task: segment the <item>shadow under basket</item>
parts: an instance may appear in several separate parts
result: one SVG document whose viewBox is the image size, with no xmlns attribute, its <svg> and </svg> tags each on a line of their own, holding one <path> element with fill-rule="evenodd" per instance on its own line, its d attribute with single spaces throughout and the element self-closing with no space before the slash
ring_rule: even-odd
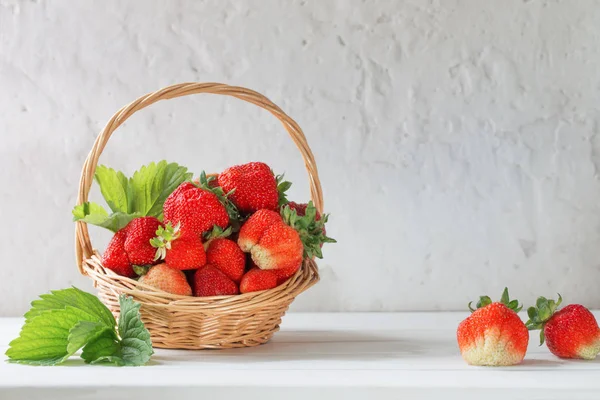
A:
<svg viewBox="0 0 600 400">
<path fill-rule="evenodd" d="M 140 315 L 151 335 L 153 346 L 158 348 L 181 349 L 220 349 L 256 346 L 267 342 L 279 328 L 283 316 L 296 296 L 318 282 L 319 278 L 317 266 L 313 259 L 305 259 L 300 269 L 289 280 L 273 289 L 232 296 L 198 297 L 175 295 L 161 291 L 132 279 L 121 276 L 102 266 L 100 254 L 92 247 L 86 223 L 78 221 L 76 225 L 76 249 L 77 263 L 81 273 L 90 276 L 99 292 L 99 298 L 117 317 L 119 313 L 119 295 L 126 294 L 141 304 Z M 208 93 L 232 96 L 254 104 L 268 111 L 280 120 L 301 153 L 308 175 L 312 201 L 319 212 L 323 211 L 322 192 L 314 157 L 299 126 L 278 107 L 261 94 L 248 89 L 215 83 L 184 83 L 165 88 L 141 97 L 118 111 L 111 119 L 97 138 L 84 164 L 81 177 L 77 205 L 87 201 L 99 157 L 113 132 L 134 113 L 158 101 L 199 93 Z"/>
</svg>

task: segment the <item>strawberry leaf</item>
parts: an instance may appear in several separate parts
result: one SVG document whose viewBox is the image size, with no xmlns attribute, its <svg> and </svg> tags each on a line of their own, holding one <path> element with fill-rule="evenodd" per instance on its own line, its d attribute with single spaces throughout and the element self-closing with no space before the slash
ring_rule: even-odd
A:
<svg viewBox="0 0 600 400">
<path fill-rule="evenodd" d="M 131 210 L 129 203 L 128 188 L 128 178 L 121 172 L 101 165 L 97 167 L 95 174 L 95 179 L 100 188 L 102 195 L 112 211 L 115 212 L 129 213 Z"/>
<path fill-rule="evenodd" d="M 121 212 L 113 212 L 110 216 L 103 207 L 93 202 L 87 202 L 74 207 L 73 211 L 74 221 L 80 221 L 105 228 L 115 232 L 123 228 L 133 219 L 142 216 L 138 213 L 129 214 Z"/>
<path fill-rule="evenodd" d="M 141 168 L 133 174 L 128 183 L 128 194 L 130 198 L 128 200 L 131 207 L 130 212 L 138 212 L 145 216 L 152 216 L 162 219 L 162 210 L 164 202 L 169 195 L 183 182 L 191 179 L 192 174 L 187 172 L 187 168 L 180 166 L 175 163 L 168 163 L 164 160 L 157 163 L 151 163 Z"/>
<path fill-rule="evenodd" d="M 139 316 L 140 305 L 122 295 L 120 299 L 121 312 L 118 327 L 118 335 L 115 329 L 116 322 L 110 311 L 94 296 L 75 288 L 71 288 L 52 292 L 33 302 L 31 310 L 25 315 L 26 320 L 18 337 L 10 343 L 6 353 L 10 362 L 34 365 L 55 365 L 63 362 L 83 347 L 82 358 L 87 362 L 110 362 L 117 365 L 141 365 L 146 363 L 152 354 L 150 336 Z"/>
</svg>

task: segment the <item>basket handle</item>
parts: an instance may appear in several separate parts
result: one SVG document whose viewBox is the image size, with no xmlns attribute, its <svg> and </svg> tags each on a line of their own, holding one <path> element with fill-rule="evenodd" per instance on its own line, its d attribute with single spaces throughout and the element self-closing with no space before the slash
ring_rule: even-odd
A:
<svg viewBox="0 0 600 400">
<path fill-rule="evenodd" d="M 312 201 L 319 212 L 323 212 L 323 205 L 322 190 L 314 157 L 302 130 L 296 122 L 266 97 L 252 90 L 218 83 L 183 83 L 170 86 L 143 96 L 117 111 L 108 122 L 96 140 L 84 163 L 81 174 L 77 202 L 77 206 L 88 201 L 88 197 L 99 158 L 113 132 L 130 117 L 135 113 L 156 102 L 189 95 L 203 93 L 208 93 L 232 96 L 256 105 L 268 111 L 276 117 L 283 125 L 301 153 L 308 175 Z M 83 267 L 83 260 L 92 256 L 93 251 L 86 222 L 77 221 L 75 233 L 76 241 L 76 259 L 80 273 L 84 274 Z"/>
</svg>

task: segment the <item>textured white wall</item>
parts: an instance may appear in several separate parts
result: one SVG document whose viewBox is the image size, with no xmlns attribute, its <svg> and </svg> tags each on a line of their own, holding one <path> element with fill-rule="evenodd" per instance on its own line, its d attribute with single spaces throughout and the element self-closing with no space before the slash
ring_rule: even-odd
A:
<svg viewBox="0 0 600 400">
<path fill-rule="evenodd" d="M 600 307 L 600 178 L 600 1 L 437 0 L 385 1 L 43 1 L 0 0 L 0 177 L 1 219 L 0 316 L 21 314 L 35 295 L 72 284 L 91 290 L 88 279 L 79 276 L 74 265 L 71 209 L 75 200 L 80 167 L 97 133 L 115 110 L 144 93 L 181 81 L 217 81 L 246 86 L 264 93 L 296 119 L 304 129 L 319 163 L 327 210 L 333 214 L 329 231 L 340 243 L 326 247 L 321 283 L 296 300 L 295 310 L 359 310 L 462 309 L 468 300 L 483 292 L 498 295 L 505 284 L 525 301 L 559 291 L 569 300 Z M 130 172 L 145 162 L 166 158 L 187 165 L 193 170 L 218 171 L 233 163 L 262 159 L 294 181 L 293 198 L 305 200 L 308 190 L 300 156 L 278 123 L 270 114 L 234 99 L 198 96 L 158 104 L 133 117 L 112 138 L 100 162 Z M 109 235 L 93 228 L 94 245 L 102 249 Z"/>
</svg>

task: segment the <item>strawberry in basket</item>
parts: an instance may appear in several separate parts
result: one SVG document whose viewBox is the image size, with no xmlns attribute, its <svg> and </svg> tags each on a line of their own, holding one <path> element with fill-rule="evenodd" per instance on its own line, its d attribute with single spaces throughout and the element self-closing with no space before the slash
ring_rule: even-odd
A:
<svg viewBox="0 0 600 400">
<path fill-rule="evenodd" d="M 296 211 L 286 205 L 282 207 L 280 214 L 273 211 L 264 209 L 258 211 L 251 216 L 242 227 L 239 233 L 238 243 L 243 252 L 250 252 L 253 262 L 261 269 L 270 269 L 291 271 L 298 268 L 304 258 L 322 257 L 321 244 L 336 242 L 324 234 L 324 225 L 329 217 L 325 215 L 317 220 L 317 211 L 311 201 L 307 206 L 305 215 L 299 216 Z"/>
<path fill-rule="evenodd" d="M 218 175 L 218 185 L 222 188 L 225 193 L 230 193 L 229 197 L 233 203 L 242 214 L 250 214 L 262 209 L 277 211 L 280 205 L 286 202 L 285 193 L 292 183 L 283 181 L 283 175 L 275 176 L 271 169 L 267 164 L 260 162 L 251 162 L 246 164 L 233 166 L 227 169 Z"/>
</svg>

